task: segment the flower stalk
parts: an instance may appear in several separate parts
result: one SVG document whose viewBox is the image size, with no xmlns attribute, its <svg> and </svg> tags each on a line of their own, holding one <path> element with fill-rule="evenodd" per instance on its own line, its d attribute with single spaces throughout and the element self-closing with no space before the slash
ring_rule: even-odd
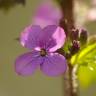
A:
<svg viewBox="0 0 96 96">
<path fill-rule="evenodd" d="M 63 80 L 65 81 L 63 81 L 64 83 L 64 96 L 78 96 L 78 84 L 77 75 L 78 65 L 74 65 L 74 66 L 71 65 L 70 60 L 71 56 L 67 59 L 68 63 L 68 69 Z M 74 14 L 73 10 L 74 6 L 74 0 L 58 0 L 59 3 L 63 14 L 63 18 L 61 20 L 61 24 L 60 22 L 61 27 L 63 27 L 66 32 L 66 34 L 68 38 L 67 39 L 71 37 L 72 30 L 71 32 L 70 30 L 72 29 L 74 25 Z"/>
<path fill-rule="evenodd" d="M 79 94 L 78 90 L 79 92 L 78 87 L 78 82 L 77 75 L 78 65 L 77 64 L 74 66 L 72 66 L 69 62 L 68 65 L 68 69 L 64 77 L 66 79 L 62 80 L 64 81 L 64 88 L 63 86 L 64 90 L 64 96 L 78 96 L 78 92 Z"/>
<path fill-rule="evenodd" d="M 69 35 L 72 33 L 70 33 L 70 29 L 73 28 L 74 24 L 74 18 L 73 7 L 74 9 L 73 5 L 74 1 L 73 3 L 74 0 L 58 0 L 59 3 L 63 14 L 63 16 L 61 20 L 61 26 L 66 30 L 64 31 L 68 31 L 66 32 L 68 36 Z M 67 26 L 66 24 L 67 22 Z M 66 29 L 66 27 L 67 27 L 67 28 Z"/>
</svg>

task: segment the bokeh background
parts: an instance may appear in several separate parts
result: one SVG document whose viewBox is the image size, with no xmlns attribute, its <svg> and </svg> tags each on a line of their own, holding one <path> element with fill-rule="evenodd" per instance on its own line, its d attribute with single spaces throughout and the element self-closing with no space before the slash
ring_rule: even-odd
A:
<svg viewBox="0 0 96 96">
<path fill-rule="evenodd" d="M 34 14 L 35 10 L 37 7 L 43 0 L 26 0 L 26 4 L 25 6 L 19 5 L 15 6 L 8 11 L 0 10 L 0 96 L 63 96 L 63 87 L 64 81 L 62 76 L 56 77 L 50 77 L 46 76 L 39 70 L 36 71 L 34 75 L 27 77 L 22 77 L 17 75 L 14 70 L 14 62 L 17 56 L 27 51 L 26 49 L 22 48 L 22 47 L 16 39 L 18 36 L 19 38 L 20 33 L 24 28 L 26 26 L 31 23 L 32 19 L 32 17 Z M 95 18 L 93 21 L 92 17 L 89 16 L 89 13 L 94 9 L 96 5 L 94 5 L 95 3 L 92 3 L 93 0 L 79 0 L 77 3 L 77 0 L 75 0 L 74 13 L 76 18 L 75 23 L 76 21 L 77 26 L 81 27 L 84 26 L 86 27 L 90 34 L 90 35 L 95 34 L 96 28 L 96 17 L 93 18 Z M 84 86 L 80 86 L 80 96 L 96 96 L 96 82 L 94 82 L 88 87 Z M 92 13 L 96 15 L 95 11 Z M 87 78 L 85 78 L 86 81 L 87 83 Z M 95 2 L 95 0 L 93 1 Z M 94 16 L 93 14 L 92 16 Z"/>
</svg>

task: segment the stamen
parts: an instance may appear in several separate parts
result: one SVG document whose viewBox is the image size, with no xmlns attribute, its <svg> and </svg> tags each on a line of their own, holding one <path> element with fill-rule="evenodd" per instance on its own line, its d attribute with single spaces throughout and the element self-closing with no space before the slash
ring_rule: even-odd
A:
<svg viewBox="0 0 96 96">
<path fill-rule="evenodd" d="M 40 54 L 42 56 L 46 56 L 47 53 L 45 49 L 41 49 Z"/>
</svg>

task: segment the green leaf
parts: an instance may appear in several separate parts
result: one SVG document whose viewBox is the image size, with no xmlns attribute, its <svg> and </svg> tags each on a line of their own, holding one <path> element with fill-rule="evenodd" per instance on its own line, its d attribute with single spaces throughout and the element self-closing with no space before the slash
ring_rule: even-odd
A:
<svg viewBox="0 0 96 96">
<path fill-rule="evenodd" d="M 88 42 L 89 40 L 88 44 L 91 44 L 96 43 L 96 35 L 92 35 L 94 36 L 90 36 Z"/>
<path fill-rule="evenodd" d="M 71 62 L 74 67 L 75 64 L 79 64 L 80 66 L 78 70 L 78 76 L 80 83 L 83 87 L 87 87 L 92 83 L 96 81 L 96 42 L 92 43 L 87 44 L 84 48 L 83 48 L 76 54 L 71 58 Z"/>
<path fill-rule="evenodd" d="M 85 88 L 89 87 L 90 84 L 94 83 L 94 82 L 96 79 L 95 80 L 96 75 L 96 71 L 94 70 L 92 71 L 88 68 L 90 67 L 81 66 L 78 71 L 78 77 L 80 84 L 83 88 Z"/>
<path fill-rule="evenodd" d="M 77 64 L 82 64 L 86 62 L 89 62 L 91 60 L 92 61 L 96 61 L 96 43 L 91 44 L 85 46 L 85 47 L 81 49 L 78 53 L 73 56 L 72 55 L 71 62 L 72 65 Z"/>
</svg>

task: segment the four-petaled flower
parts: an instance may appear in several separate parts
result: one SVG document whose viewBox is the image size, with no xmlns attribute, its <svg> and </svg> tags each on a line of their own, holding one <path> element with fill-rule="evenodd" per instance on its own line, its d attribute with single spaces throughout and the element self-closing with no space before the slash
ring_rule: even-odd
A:
<svg viewBox="0 0 96 96">
<path fill-rule="evenodd" d="M 60 54 L 55 52 L 55 51 L 63 46 L 65 41 L 66 36 L 64 31 L 61 27 L 54 25 L 49 25 L 42 29 L 40 26 L 34 25 L 33 27 L 32 25 L 25 28 L 25 29 L 21 34 L 21 36 L 20 41 L 23 46 L 27 48 L 31 49 L 30 52 L 26 53 L 22 55 L 17 58 L 15 64 L 15 68 L 16 72 L 20 75 L 23 75 L 24 76 L 33 74 L 35 70 L 39 67 L 40 67 L 41 71 L 45 74 L 49 76 L 56 76 L 61 74 L 65 72 L 67 68 L 66 60 L 65 57 Z"/>
</svg>

